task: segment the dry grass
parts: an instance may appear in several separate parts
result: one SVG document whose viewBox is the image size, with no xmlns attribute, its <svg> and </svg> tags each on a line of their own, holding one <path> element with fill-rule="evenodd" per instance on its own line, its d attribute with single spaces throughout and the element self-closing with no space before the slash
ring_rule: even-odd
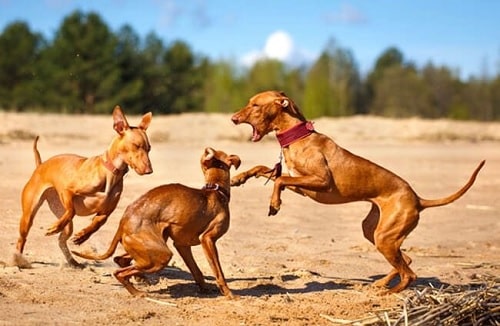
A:
<svg viewBox="0 0 500 326">
<path fill-rule="evenodd" d="M 430 286 L 421 286 L 416 288 L 413 293 L 402 298 L 403 303 L 400 308 L 389 311 L 375 311 L 365 318 L 354 320 L 336 319 L 326 315 L 321 316 L 337 325 L 357 325 L 370 326 L 385 325 L 391 326 L 402 325 L 422 326 L 433 325 L 500 325 L 500 278 L 492 275 L 486 275 L 476 282 L 466 285 L 453 285 L 437 288 Z"/>
</svg>

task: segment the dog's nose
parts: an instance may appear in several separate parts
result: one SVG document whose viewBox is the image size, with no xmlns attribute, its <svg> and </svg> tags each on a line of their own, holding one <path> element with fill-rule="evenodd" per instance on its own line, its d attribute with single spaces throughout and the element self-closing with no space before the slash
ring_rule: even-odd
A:
<svg viewBox="0 0 500 326">
<path fill-rule="evenodd" d="M 147 164 L 141 168 L 134 168 L 135 171 L 140 175 L 145 175 L 153 173 L 152 165 L 149 163 Z"/>
<path fill-rule="evenodd" d="M 238 114 L 234 114 L 231 118 L 231 120 L 235 125 L 236 123 L 236 125 L 240 123 Z"/>
</svg>

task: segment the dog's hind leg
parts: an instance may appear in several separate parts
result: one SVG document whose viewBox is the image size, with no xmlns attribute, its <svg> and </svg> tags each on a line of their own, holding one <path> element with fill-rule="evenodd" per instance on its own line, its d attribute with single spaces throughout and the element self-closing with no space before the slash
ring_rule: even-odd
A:
<svg viewBox="0 0 500 326">
<path fill-rule="evenodd" d="M 118 260 L 119 264 L 129 262 L 133 259 L 134 264 L 120 268 L 114 272 L 114 276 L 123 284 L 130 294 L 137 296 L 146 296 L 145 292 L 136 289 L 129 280 L 131 276 L 141 276 L 145 273 L 154 273 L 159 271 L 167 266 L 173 255 L 172 251 L 168 247 L 164 239 L 156 234 L 156 231 L 144 231 L 122 236 L 122 245 L 127 254 L 120 256 L 123 258 Z"/>
<path fill-rule="evenodd" d="M 132 261 L 132 257 L 127 253 L 124 254 L 119 256 L 115 256 L 113 259 L 114 262 L 122 268 L 130 265 Z"/>
<path fill-rule="evenodd" d="M 141 274 L 143 273 L 134 266 L 135 265 L 130 265 L 120 269 L 116 270 L 113 274 L 118 281 L 124 285 L 124 286 L 131 295 L 135 296 L 139 296 L 143 297 L 147 295 L 144 291 L 139 290 L 135 288 L 129 280 L 132 276 L 136 276 Z"/>
<path fill-rule="evenodd" d="M 19 231 L 19 236 L 16 245 L 16 251 L 13 258 L 12 264 L 21 268 L 31 268 L 31 264 L 22 256 L 29 232 L 33 224 L 34 219 L 39 209 L 45 200 L 48 192 L 46 187 L 39 187 L 38 182 L 33 181 L 33 177 L 28 182 L 22 192 L 22 216 L 20 220 Z"/>
<path fill-rule="evenodd" d="M 366 217 L 362 222 L 362 226 L 364 237 L 368 240 L 373 244 L 375 244 L 374 237 L 374 233 L 377 226 L 379 222 L 380 216 L 380 211 L 378 206 L 374 203 L 372 203 L 372 206 L 370 211 Z"/>
<path fill-rule="evenodd" d="M 387 286 L 391 280 L 399 274 L 400 278 L 400 282 L 388 291 L 394 293 L 402 291 L 412 282 L 418 278 L 409 266 L 411 262 L 410 257 L 402 253 L 400 248 L 404 240 L 407 236 L 416 226 L 418 222 L 419 214 L 415 209 L 412 208 L 405 211 L 391 212 L 389 216 L 382 216 L 374 232 L 374 242 L 378 250 L 394 268 L 383 278 L 374 283 L 375 286 Z"/>
<path fill-rule="evenodd" d="M 363 233 L 365 238 L 375 245 L 374 234 L 379 222 L 380 216 L 380 211 L 378 206 L 373 203 L 370 211 L 365 219 L 363 220 L 362 225 Z M 393 279 L 398 275 L 398 271 L 394 268 L 384 277 L 374 282 L 374 286 L 379 287 L 386 287 L 390 282 Z M 405 261 L 409 266 L 411 263 L 411 258 L 402 252 L 402 254 Z"/>
</svg>

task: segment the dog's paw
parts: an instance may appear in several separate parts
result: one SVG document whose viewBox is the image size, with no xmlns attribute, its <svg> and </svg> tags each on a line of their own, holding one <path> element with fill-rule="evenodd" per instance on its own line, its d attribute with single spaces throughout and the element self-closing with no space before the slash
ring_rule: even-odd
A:
<svg viewBox="0 0 500 326">
<path fill-rule="evenodd" d="M 11 259 L 7 264 L 7 266 L 16 266 L 20 268 L 21 269 L 28 269 L 32 268 L 32 266 L 30 262 L 20 253 L 16 252 Z"/>
<path fill-rule="evenodd" d="M 239 186 L 245 183 L 246 182 L 246 178 L 241 176 L 242 175 L 238 175 L 230 179 L 230 184 L 232 187 Z"/>
<path fill-rule="evenodd" d="M 273 216 L 277 214 L 279 210 L 279 206 L 278 208 L 272 207 L 274 206 L 269 206 L 269 209 L 268 216 Z"/>
<path fill-rule="evenodd" d="M 47 231 L 45 234 L 46 236 L 50 236 L 61 232 L 63 230 L 61 229 L 60 229 L 58 224 L 54 224 L 56 225 L 51 226 Z"/>
<path fill-rule="evenodd" d="M 68 259 L 65 265 L 65 266 L 73 269 L 77 269 L 81 270 L 86 268 L 87 265 L 83 263 L 80 263 L 73 258 L 71 257 L 72 258 Z M 71 252 L 74 254 L 78 254 L 77 252 L 73 251 Z"/>
<path fill-rule="evenodd" d="M 224 294 L 224 295 L 226 299 L 231 300 L 236 300 L 240 299 L 240 296 L 232 293 L 233 292 L 228 292 L 230 293 Z"/>
<path fill-rule="evenodd" d="M 86 241 L 90 236 L 83 232 L 80 232 L 76 234 L 71 240 L 74 244 L 79 245 L 80 245 Z"/>
</svg>

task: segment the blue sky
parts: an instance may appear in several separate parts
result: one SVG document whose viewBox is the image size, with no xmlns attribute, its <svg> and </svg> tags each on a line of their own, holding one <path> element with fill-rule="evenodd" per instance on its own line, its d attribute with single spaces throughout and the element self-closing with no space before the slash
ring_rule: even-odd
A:
<svg viewBox="0 0 500 326">
<path fill-rule="evenodd" d="M 196 53 L 206 55 L 215 60 L 228 59 L 244 64 L 248 64 L 263 56 L 281 59 L 292 64 L 314 61 L 332 38 L 341 47 L 351 50 L 363 74 L 369 71 L 380 54 L 390 46 L 396 46 L 406 58 L 421 67 L 430 61 L 436 65 L 445 65 L 457 71 L 463 79 L 471 75 L 480 76 L 486 72 L 490 75 L 500 74 L 500 1 L 494 0 L 358 0 L 346 1 L 324 0 L 108 0 L 0 0 L 0 31 L 15 20 L 22 20 L 28 23 L 32 31 L 41 33 L 50 39 L 68 14 L 78 9 L 84 12 L 96 11 L 112 30 L 116 31 L 125 24 L 129 24 L 142 38 L 152 30 L 167 43 L 179 39 L 186 41 Z"/>
</svg>

